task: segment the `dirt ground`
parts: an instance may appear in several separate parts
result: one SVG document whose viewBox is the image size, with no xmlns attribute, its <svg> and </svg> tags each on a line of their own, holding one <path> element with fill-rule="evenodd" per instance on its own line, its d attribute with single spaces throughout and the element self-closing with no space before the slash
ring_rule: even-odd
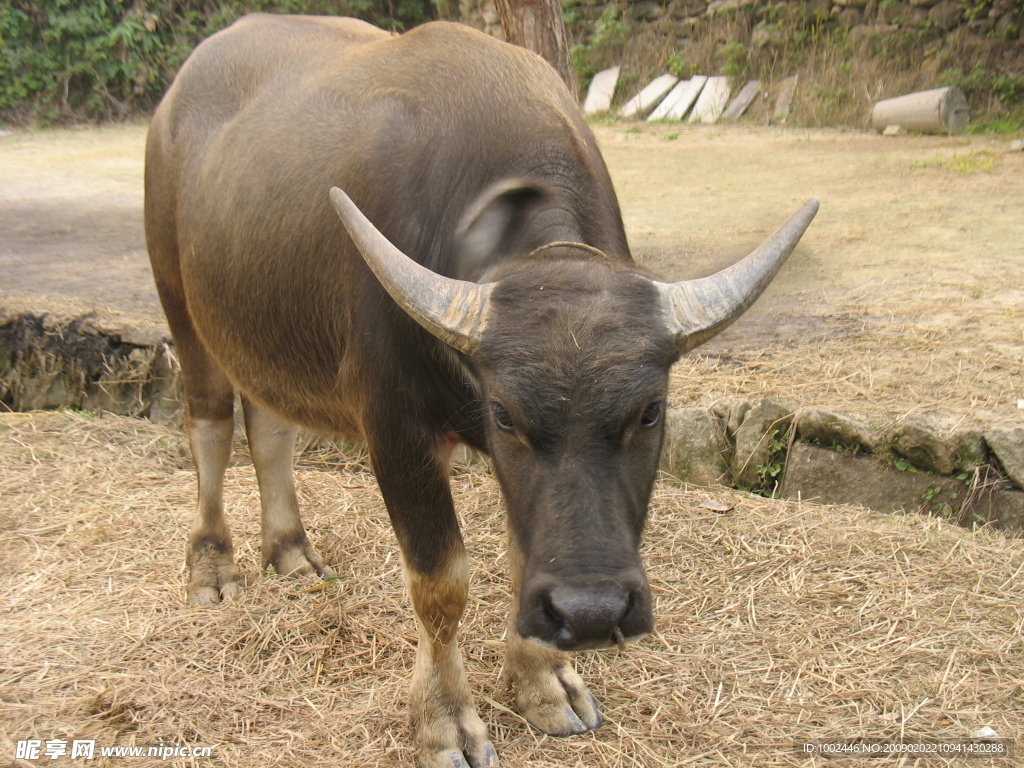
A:
<svg viewBox="0 0 1024 768">
<path fill-rule="evenodd" d="M 727 396 L 773 393 L 801 405 L 822 405 L 862 415 L 881 425 L 915 410 L 939 410 L 977 420 L 1023 423 L 1024 295 L 1019 273 L 1024 253 L 1024 152 L 1010 152 L 1005 140 L 980 137 L 882 137 L 870 134 L 753 127 L 596 125 L 595 130 L 614 178 L 635 257 L 662 277 L 676 279 L 704 275 L 742 257 L 810 195 L 821 198 L 821 212 L 785 268 L 753 310 L 714 341 L 676 367 L 673 404 L 709 403 Z M 155 326 L 163 323 L 149 272 L 141 221 L 144 125 L 111 128 L 17 133 L 0 136 L 0 304 L 9 308 L 101 310 Z"/>
</svg>

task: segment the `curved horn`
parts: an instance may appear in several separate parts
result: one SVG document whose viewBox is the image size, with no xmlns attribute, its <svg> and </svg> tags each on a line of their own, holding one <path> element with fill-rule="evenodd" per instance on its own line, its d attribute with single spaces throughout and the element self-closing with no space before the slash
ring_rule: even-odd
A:
<svg viewBox="0 0 1024 768">
<path fill-rule="evenodd" d="M 752 253 L 739 262 L 713 275 L 704 278 L 673 283 L 655 282 L 664 302 L 667 323 L 681 352 L 687 352 L 702 344 L 724 329 L 739 317 L 755 302 L 777 273 L 818 211 L 819 201 L 812 197 L 787 222 Z"/>
<path fill-rule="evenodd" d="M 402 309 L 438 339 L 469 355 L 476 353 L 487 319 L 490 293 L 494 284 L 478 284 L 444 277 L 413 261 L 384 237 L 341 189 L 332 186 L 330 193 L 332 203 L 362 256 L 392 298 Z"/>
</svg>

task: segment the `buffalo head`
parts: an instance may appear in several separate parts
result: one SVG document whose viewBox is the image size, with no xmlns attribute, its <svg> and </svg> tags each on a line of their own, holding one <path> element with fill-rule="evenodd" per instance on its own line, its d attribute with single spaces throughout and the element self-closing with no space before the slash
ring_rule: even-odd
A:
<svg viewBox="0 0 1024 768">
<path fill-rule="evenodd" d="M 489 450 L 508 508 L 509 524 L 522 569 L 517 625 L 520 635 L 561 650 L 598 648 L 644 636 L 653 626 L 650 590 L 638 551 L 663 440 L 669 371 L 679 355 L 705 342 L 740 316 L 767 287 L 815 215 L 819 204 L 813 198 L 760 247 L 742 261 L 710 277 L 674 283 L 659 282 L 631 264 L 579 243 L 553 243 L 506 261 L 481 284 L 444 277 L 425 268 L 398 250 L 371 224 L 341 189 L 331 189 L 333 203 L 358 250 L 396 303 L 434 336 L 467 356 L 480 399 Z"/>
</svg>

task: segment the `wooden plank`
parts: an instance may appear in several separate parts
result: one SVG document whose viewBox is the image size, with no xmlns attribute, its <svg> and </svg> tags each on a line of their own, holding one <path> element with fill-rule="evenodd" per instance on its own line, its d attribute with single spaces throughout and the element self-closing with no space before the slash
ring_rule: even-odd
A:
<svg viewBox="0 0 1024 768">
<path fill-rule="evenodd" d="M 707 124 L 716 122 L 726 107 L 730 93 L 730 88 L 727 77 L 710 77 L 701 92 L 688 121 L 694 123 L 698 122 Z"/>
<path fill-rule="evenodd" d="M 609 111 L 619 75 L 620 67 L 616 66 L 602 71 L 594 75 L 589 87 L 588 92 L 583 108 L 584 114 L 591 115 Z"/>
<path fill-rule="evenodd" d="M 708 79 L 706 76 L 698 75 L 687 81 L 680 81 L 652 113 L 647 121 L 670 120 L 681 120 L 696 100 Z"/>
<path fill-rule="evenodd" d="M 720 118 L 722 122 L 734 122 L 739 119 L 752 102 L 760 93 L 760 81 L 756 80 L 752 80 L 747 83 L 733 99 Z"/>
<path fill-rule="evenodd" d="M 883 132 L 890 126 L 902 126 L 905 130 L 936 134 L 953 134 L 962 132 L 969 122 L 969 107 L 963 92 L 953 86 L 909 94 L 875 103 L 872 113 L 872 123 L 876 131 Z"/>
<path fill-rule="evenodd" d="M 635 96 L 624 105 L 619 113 L 621 117 L 643 119 L 658 105 L 678 82 L 678 78 L 670 74 L 663 74 L 652 81 Z"/>
<path fill-rule="evenodd" d="M 798 75 L 794 75 L 784 80 L 781 84 L 773 118 L 776 123 L 783 124 L 786 122 L 790 113 L 798 82 Z"/>
</svg>

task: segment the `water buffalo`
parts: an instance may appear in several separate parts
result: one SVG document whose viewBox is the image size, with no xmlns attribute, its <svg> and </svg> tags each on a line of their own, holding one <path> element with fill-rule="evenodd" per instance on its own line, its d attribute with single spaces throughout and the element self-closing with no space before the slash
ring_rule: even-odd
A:
<svg viewBox="0 0 1024 768">
<path fill-rule="evenodd" d="M 454 23 L 430 23 L 397 37 L 356 20 L 258 15 L 244 18 L 200 45 L 185 63 L 152 120 L 146 156 L 146 234 L 155 278 L 181 363 L 187 402 L 187 428 L 200 482 L 198 508 L 187 547 L 190 601 L 208 605 L 237 594 L 239 581 L 222 503 L 222 480 L 231 449 L 234 394 L 239 392 L 262 501 L 263 559 L 280 573 L 332 574 L 303 531 L 292 481 L 293 425 L 365 439 L 400 549 L 420 638 L 409 704 L 420 760 L 425 766 L 495 766 L 498 760 L 468 690 L 456 638 L 467 597 L 468 567 L 447 478 L 451 451 L 460 441 L 490 456 L 507 506 L 512 591 L 505 657 L 522 715 L 545 733 L 569 736 L 601 725 L 598 707 L 564 651 L 605 647 L 644 636 L 653 626 L 651 595 L 638 550 L 663 439 L 669 370 L 680 354 L 707 340 L 746 310 L 771 280 L 817 211 L 813 199 L 748 258 L 712 277 L 674 284 L 660 282 L 633 264 L 609 174 L 572 95 L 551 68 L 535 55 Z"/>
</svg>

